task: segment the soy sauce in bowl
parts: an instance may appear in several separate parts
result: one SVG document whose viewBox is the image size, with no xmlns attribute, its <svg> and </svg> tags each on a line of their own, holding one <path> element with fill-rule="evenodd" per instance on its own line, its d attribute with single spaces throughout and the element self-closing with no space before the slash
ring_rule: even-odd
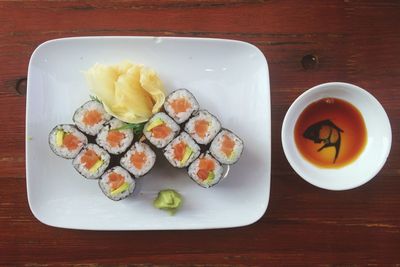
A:
<svg viewBox="0 0 400 267">
<path fill-rule="evenodd" d="M 367 131 L 364 120 L 359 110 L 347 101 L 337 98 L 324 98 L 308 105 L 301 113 L 296 122 L 294 130 L 294 137 L 297 148 L 302 156 L 307 160 L 318 167 L 327 168 L 339 168 L 349 164 L 356 160 L 364 149 L 367 141 Z"/>
</svg>

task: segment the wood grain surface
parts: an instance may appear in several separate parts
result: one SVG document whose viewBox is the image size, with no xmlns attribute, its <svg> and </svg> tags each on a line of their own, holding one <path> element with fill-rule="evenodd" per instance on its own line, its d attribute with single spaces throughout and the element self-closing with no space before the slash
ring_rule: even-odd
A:
<svg viewBox="0 0 400 267">
<path fill-rule="evenodd" d="M 400 166 L 399 162 L 400 84 L 400 2 L 396 0 L 374 1 L 333 0 L 329 1 L 282 0 L 260 1 L 230 0 L 202 1 L 0 1 L 0 137 L 0 266 L 91 265 L 135 264 L 142 265 L 248 266 L 309 265 L 335 266 L 400 265 Z M 25 91 L 27 68 L 31 53 L 42 42 L 56 37 L 106 35 L 211 37 L 237 39 L 252 43 L 261 49 L 269 62 L 271 86 L 272 136 L 272 161 L 271 194 L 268 210 L 261 220 L 250 226 L 233 229 L 194 231 L 102 232 L 59 229 L 46 226 L 35 219 L 29 208 L 26 195 L 24 147 L 25 141 Z M 392 125 L 393 137 L 392 149 L 386 165 L 374 179 L 362 187 L 349 191 L 333 192 L 312 187 L 293 172 L 283 153 L 280 138 L 281 125 L 287 109 L 296 97 L 310 87 L 327 81 L 342 81 L 354 83 L 368 90 L 382 103 L 388 114 Z"/>
</svg>

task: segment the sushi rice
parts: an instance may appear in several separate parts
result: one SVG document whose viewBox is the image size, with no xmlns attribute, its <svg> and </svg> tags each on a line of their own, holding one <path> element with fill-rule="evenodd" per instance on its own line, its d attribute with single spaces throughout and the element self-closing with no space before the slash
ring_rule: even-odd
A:
<svg viewBox="0 0 400 267">
<path fill-rule="evenodd" d="M 86 136 L 77 129 L 74 125 L 68 124 L 60 124 L 53 128 L 49 135 L 49 144 L 52 151 L 57 155 L 66 159 L 72 159 L 76 157 L 76 156 L 87 143 L 88 141 Z"/>
<path fill-rule="evenodd" d="M 171 118 L 165 113 L 160 112 L 155 114 L 154 114 L 144 126 L 143 133 L 150 143 L 151 143 L 158 148 L 163 148 L 179 133 L 180 129 L 179 125 Z"/>
<path fill-rule="evenodd" d="M 102 147 L 111 154 L 118 155 L 126 151 L 131 144 L 134 138 L 134 134 L 132 129 L 127 129 L 115 130 L 126 125 L 125 123 L 116 118 L 114 118 L 107 123 L 100 131 L 96 138 L 96 143 Z"/>
<path fill-rule="evenodd" d="M 186 89 L 179 89 L 174 91 L 168 95 L 164 104 L 164 108 L 168 115 L 174 119 L 179 125 L 189 119 L 191 115 L 199 109 L 199 105 L 195 97 Z"/>
<path fill-rule="evenodd" d="M 112 118 L 111 115 L 106 112 L 102 104 L 97 101 L 93 100 L 87 102 L 77 109 L 73 116 L 73 120 L 77 127 L 86 134 L 94 136 L 100 131 L 104 124 Z"/>
<path fill-rule="evenodd" d="M 238 161 L 242 153 L 243 149 L 243 141 L 236 135 L 232 132 L 225 129 L 219 132 L 212 142 L 210 148 L 211 153 L 220 163 L 225 164 L 232 164 Z"/>
<path fill-rule="evenodd" d="M 127 197 L 132 194 L 134 190 L 136 185 L 135 181 L 128 172 L 123 167 L 117 166 L 110 169 L 102 175 L 98 182 L 101 189 L 104 194 L 109 198 L 114 201 L 118 201 Z"/>
<path fill-rule="evenodd" d="M 185 132 L 181 132 L 181 134 L 176 137 L 164 150 L 164 154 L 167 159 L 173 166 L 178 168 L 182 168 L 186 167 L 198 157 L 200 153 L 200 148 L 198 144 Z"/>
<path fill-rule="evenodd" d="M 120 162 L 121 166 L 128 170 L 132 174 L 136 177 L 142 176 L 146 174 L 151 170 L 155 163 L 156 159 L 156 155 L 152 149 L 146 143 L 140 142 L 135 142 L 132 146 L 127 152 L 121 159 Z"/>
<path fill-rule="evenodd" d="M 186 124 L 184 130 L 199 144 L 208 145 L 212 140 L 221 129 L 221 125 L 217 118 L 207 111 L 205 110 L 200 110 L 191 118 L 189 120 Z"/>
<path fill-rule="evenodd" d="M 96 179 L 100 177 L 104 172 L 107 168 L 110 162 L 110 155 L 102 148 L 95 144 L 89 144 L 83 148 L 83 149 L 72 162 L 75 169 L 83 176 L 88 179 Z"/>
</svg>

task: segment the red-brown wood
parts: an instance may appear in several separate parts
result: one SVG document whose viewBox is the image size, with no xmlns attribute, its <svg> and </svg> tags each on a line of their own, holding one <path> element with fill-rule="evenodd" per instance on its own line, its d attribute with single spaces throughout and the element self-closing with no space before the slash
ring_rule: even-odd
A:
<svg viewBox="0 0 400 267">
<path fill-rule="evenodd" d="M 202 1 L 143 1 L 0 1 L 0 8 L 0 130 L 0 265 L 91 264 L 196 265 L 333 265 L 400 264 L 400 169 L 399 165 L 400 81 L 400 2 L 396 0 L 374 1 L 354 1 L 350 0 L 314 1 L 287 0 L 283 1 L 212 0 Z M 233 229 L 194 231 L 106 232 L 66 230 L 49 227 L 36 220 L 30 211 L 26 198 L 24 147 L 25 139 L 25 96 L 16 91 L 17 82 L 26 77 L 30 55 L 41 42 L 55 38 L 85 35 L 139 35 L 213 37 L 243 40 L 258 46 L 265 54 L 269 63 L 271 84 L 272 136 L 272 182 L 269 208 L 260 221 L 251 226 Z M 357 84 L 375 95 L 385 108 L 391 121 L 393 134 L 392 151 L 385 166 L 375 179 L 360 188 L 342 192 L 333 192 L 319 189 L 308 184 L 295 174 L 286 160 L 280 143 L 280 131 L 283 118 L 292 101 L 300 94 L 314 85 L 330 81 L 343 81 Z M 306 55 L 316 55 L 319 63 L 313 68 L 303 69 L 302 58 Z"/>
</svg>

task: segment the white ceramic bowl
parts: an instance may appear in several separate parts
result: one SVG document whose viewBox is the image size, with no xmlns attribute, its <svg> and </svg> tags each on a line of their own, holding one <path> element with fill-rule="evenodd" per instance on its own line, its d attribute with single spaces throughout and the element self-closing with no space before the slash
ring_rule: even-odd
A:
<svg viewBox="0 0 400 267">
<path fill-rule="evenodd" d="M 391 146 L 392 136 L 390 123 L 387 115 L 381 104 L 369 93 L 360 87 L 347 83 L 334 82 L 318 85 L 308 90 L 298 97 L 293 103 L 287 112 L 283 122 L 282 131 L 281 135 L 283 148 L 287 159 L 294 170 L 304 179 L 315 186 L 326 189 L 335 190 L 345 190 L 354 188 L 364 184 L 373 178 L 380 170 L 383 166 L 389 154 Z M 326 97 L 343 99 L 356 107 L 362 115 L 367 129 L 367 142 L 364 149 L 356 160 L 349 164 L 337 169 L 324 168 L 318 167 L 312 164 L 303 157 L 297 149 L 294 138 L 294 130 L 295 124 L 299 116 L 308 105 L 323 98 L 328 98 Z"/>
</svg>

